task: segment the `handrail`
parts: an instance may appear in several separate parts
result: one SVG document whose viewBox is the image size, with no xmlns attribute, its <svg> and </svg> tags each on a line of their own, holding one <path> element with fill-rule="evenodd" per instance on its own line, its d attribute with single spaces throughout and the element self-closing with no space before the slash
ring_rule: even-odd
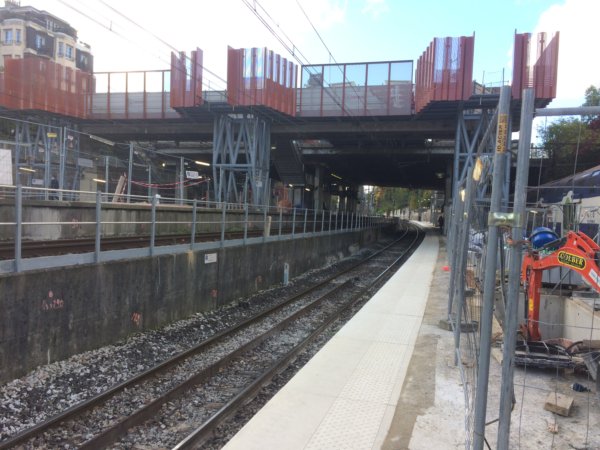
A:
<svg viewBox="0 0 600 450">
<path fill-rule="evenodd" d="M 99 263 L 104 261 L 159 254 L 184 252 L 214 247 L 215 242 L 195 242 L 198 233 L 212 232 L 220 234 L 219 247 L 226 246 L 226 237 L 236 240 L 235 246 L 282 239 L 293 239 L 381 227 L 391 221 L 381 216 L 363 215 L 343 211 L 337 212 L 292 208 L 285 208 L 269 205 L 243 205 L 230 203 L 159 197 L 155 196 L 149 204 L 147 196 L 129 195 L 130 203 L 109 201 L 113 194 L 97 192 L 4 185 L 0 185 L 0 193 L 6 199 L 14 199 L 14 221 L 6 220 L 0 222 L 0 238 L 12 234 L 5 229 L 13 228 L 14 234 L 3 242 L 13 243 L 14 259 L 0 260 L 0 273 L 14 273 L 32 269 L 56 267 L 61 264 Z M 36 240 L 44 240 L 44 236 L 58 242 L 70 239 L 95 239 L 95 249 L 91 256 L 82 253 L 49 257 L 23 258 L 23 244 Z M 150 238 L 149 246 L 119 251 L 102 249 L 102 242 L 112 236 L 137 236 L 145 240 L 144 234 Z M 77 209 L 88 205 L 87 217 L 69 220 L 65 214 L 53 214 L 54 220 L 39 220 L 39 215 L 32 216 L 25 208 L 51 207 L 59 211 L 68 209 L 74 202 Z M 186 245 L 177 244 L 155 247 L 155 238 L 188 235 L 189 241 Z M 129 217 L 119 221 L 111 213 L 116 207 L 141 213 L 138 221 Z M 232 232 L 243 232 L 245 237 L 240 245 Z M 248 230 L 262 232 L 259 239 L 248 236 Z M 76 199 L 71 201 L 45 200 L 45 198 L 59 197 Z M 26 200 L 40 200 L 33 203 Z"/>
</svg>

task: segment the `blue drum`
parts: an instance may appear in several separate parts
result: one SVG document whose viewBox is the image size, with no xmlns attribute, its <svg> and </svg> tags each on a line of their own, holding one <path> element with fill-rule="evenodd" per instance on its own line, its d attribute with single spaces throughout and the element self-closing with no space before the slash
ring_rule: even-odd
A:
<svg viewBox="0 0 600 450">
<path fill-rule="evenodd" d="M 537 249 L 542 247 L 547 244 L 558 239 L 559 237 L 554 231 L 546 227 L 536 227 L 532 232 L 529 239 L 532 244 L 533 248 Z"/>
</svg>

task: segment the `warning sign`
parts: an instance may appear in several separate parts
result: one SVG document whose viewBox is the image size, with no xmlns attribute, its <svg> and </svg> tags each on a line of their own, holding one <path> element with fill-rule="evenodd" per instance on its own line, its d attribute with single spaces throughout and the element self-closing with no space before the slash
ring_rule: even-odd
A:
<svg viewBox="0 0 600 450">
<path fill-rule="evenodd" d="M 497 132 L 498 130 L 497 138 L 496 153 L 504 153 L 506 150 L 507 139 L 508 125 L 508 114 L 500 114 L 498 118 L 498 123 Z"/>
</svg>

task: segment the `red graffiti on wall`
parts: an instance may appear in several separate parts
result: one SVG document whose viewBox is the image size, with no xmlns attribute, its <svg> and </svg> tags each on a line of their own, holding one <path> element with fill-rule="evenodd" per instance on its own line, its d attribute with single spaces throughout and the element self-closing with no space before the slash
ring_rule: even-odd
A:
<svg viewBox="0 0 600 450">
<path fill-rule="evenodd" d="M 52 289 L 48 293 L 47 298 L 43 299 L 41 305 L 41 310 L 51 310 L 60 309 L 64 308 L 64 300 L 59 298 L 55 298 Z"/>
<path fill-rule="evenodd" d="M 134 312 L 133 314 L 132 312 L 131 319 L 132 323 L 138 327 L 142 324 L 141 323 L 142 317 L 140 313 L 136 312 Z"/>
</svg>

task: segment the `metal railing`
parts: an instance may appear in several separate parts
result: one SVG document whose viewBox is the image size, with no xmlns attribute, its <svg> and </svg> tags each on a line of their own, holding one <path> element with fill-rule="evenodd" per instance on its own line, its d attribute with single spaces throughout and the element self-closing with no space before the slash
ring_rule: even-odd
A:
<svg viewBox="0 0 600 450">
<path fill-rule="evenodd" d="M 193 251 L 218 249 L 224 247 L 362 230 L 388 224 L 391 220 L 378 216 L 370 216 L 349 212 L 338 212 L 204 201 L 154 196 L 149 203 L 147 196 L 132 196 L 115 198 L 115 194 L 2 185 L 0 189 L 0 211 L 4 209 L 0 230 L 3 243 L 15 245 L 13 259 L 0 260 L 0 274 L 81 264 L 90 264 L 123 259 Z M 94 239 L 94 251 L 47 256 L 23 257 L 23 244 L 35 241 L 59 241 L 63 239 Z M 113 250 L 103 250 L 103 243 L 110 237 L 143 235 L 146 246 Z M 157 239 L 172 236 L 188 236 L 183 244 L 158 245 Z M 45 198 L 73 198 L 77 201 L 46 201 Z M 80 212 L 77 219 L 67 220 L 74 209 Z M 209 241 L 201 240 L 211 236 Z"/>
</svg>

